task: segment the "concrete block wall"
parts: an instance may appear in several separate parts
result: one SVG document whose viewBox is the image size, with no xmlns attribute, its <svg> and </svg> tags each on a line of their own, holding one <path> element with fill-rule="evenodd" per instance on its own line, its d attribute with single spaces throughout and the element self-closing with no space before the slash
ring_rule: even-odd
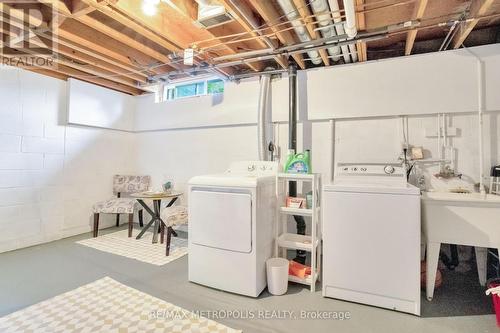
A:
<svg viewBox="0 0 500 333">
<path fill-rule="evenodd" d="M 14 68 L 0 67 L 0 252 L 33 245 L 72 235 L 90 231 L 92 213 L 91 208 L 96 201 L 107 199 L 112 196 L 112 175 L 116 173 L 131 173 L 135 172 L 133 134 L 118 131 L 66 126 L 67 100 L 67 89 L 66 82 Z M 103 227 L 115 223 L 111 215 L 102 219 Z"/>
</svg>

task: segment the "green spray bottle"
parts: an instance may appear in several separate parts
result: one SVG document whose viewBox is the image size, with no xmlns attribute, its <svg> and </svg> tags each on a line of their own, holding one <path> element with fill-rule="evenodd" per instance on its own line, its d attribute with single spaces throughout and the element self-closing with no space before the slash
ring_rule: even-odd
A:
<svg viewBox="0 0 500 333">
<path fill-rule="evenodd" d="M 310 150 L 307 150 L 303 153 L 299 153 L 295 154 L 293 150 L 289 150 L 289 152 L 285 166 L 285 173 L 302 173 L 307 174 L 312 173 L 310 159 Z"/>
</svg>

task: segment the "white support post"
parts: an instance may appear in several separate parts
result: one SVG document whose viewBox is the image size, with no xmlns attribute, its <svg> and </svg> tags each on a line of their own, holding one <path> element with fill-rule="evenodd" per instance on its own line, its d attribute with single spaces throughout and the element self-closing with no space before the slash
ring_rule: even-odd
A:
<svg viewBox="0 0 500 333">
<path fill-rule="evenodd" d="M 479 128 L 478 132 L 479 146 L 479 189 L 481 194 L 485 194 L 484 182 L 483 147 L 484 146 L 483 139 L 483 112 L 485 107 L 484 94 L 484 69 L 485 71 L 484 61 L 477 57 L 478 71 L 478 124 Z"/>
</svg>

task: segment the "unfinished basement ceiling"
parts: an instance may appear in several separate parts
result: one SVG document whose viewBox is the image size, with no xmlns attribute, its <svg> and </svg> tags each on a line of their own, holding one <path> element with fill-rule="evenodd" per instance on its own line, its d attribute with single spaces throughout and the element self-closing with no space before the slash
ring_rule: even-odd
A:
<svg viewBox="0 0 500 333">
<path fill-rule="evenodd" d="M 23 51 L 23 38 L 43 47 L 49 38 L 57 39 L 57 68 L 24 68 L 63 79 L 72 77 L 134 95 L 146 93 L 144 86 L 151 79 L 185 77 L 187 71 L 202 67 L 226 77 L 238 74 L 262 71 L 267 68 L 286 69 L 292 60 L 302 69 L 323 66 L 332 66 L 354 61 L 366 61 L 456 48 L 500 42 L 500 0 L 354 0 L 358 37 L 370 32 L 386 31 L 382 37 L 367 41 L 363 38 L 355 40 L 344 56 L 331 56 L 326 48 L 318 50 L 318 58 L 310 59 L 311 52 L 282 53 L 236 64 L 254 51 L 264 50 L 268 53 L 301 42 L 297 32 L 292 27 L 279 0 L 61 0 L 40 0 L 38 5 L 43 15 L 42 22 L 28 15 L 16 16 L 12 9 L 24 6 L 13 1 L 0 3 L 4 21 L 0 31 L 3 43 L 14 50 Z M 333 3 L 337 0 L 285 0 L 289 1 L 308 37 L 313 40 L 321 39 L 318 16 L 313 16 L 312 1 Z M 196 23 L 200 4 L 218 4 L 223 5 L 234 20 L 207 29 Z M 195 55 L 193 66 L 183 65 L 183 50 L 194 48 Z M 331 11 L 329 15 L 338 15 L 345 21 L 344 0 L 338 0 L 339 11 Z M 28 19 L 33 29 L 30 34 L 22 31 L 22 26 Z M 152 4 L 154 11 L 148 13 L 144 9 L 145 2 Z M 59 15 L 54 21 L 50 14 L 51 5 Z M 229 61 L 231 66 L 211 67 Z M 195 75 L 202 71 L 194 71 L 188 75 Z M 225 56 L 230 58 L 216 59 Z"/>
</svg>

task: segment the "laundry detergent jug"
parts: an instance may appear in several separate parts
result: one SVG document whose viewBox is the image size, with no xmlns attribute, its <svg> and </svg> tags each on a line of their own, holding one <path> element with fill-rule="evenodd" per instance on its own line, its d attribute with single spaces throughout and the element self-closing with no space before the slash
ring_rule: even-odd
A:
<svg viewBox="0 0 500 333">
<path fill-rule="evenodd" d="M 313 172 L 311 171 L 310 156 L 310 150 L 307 150 L 303 153 L 294 154 L 293 150 L 291 150 L 288 156 L 284 171 L 287 173 L 303 173 L 307 174 Z"/>
</svg>

